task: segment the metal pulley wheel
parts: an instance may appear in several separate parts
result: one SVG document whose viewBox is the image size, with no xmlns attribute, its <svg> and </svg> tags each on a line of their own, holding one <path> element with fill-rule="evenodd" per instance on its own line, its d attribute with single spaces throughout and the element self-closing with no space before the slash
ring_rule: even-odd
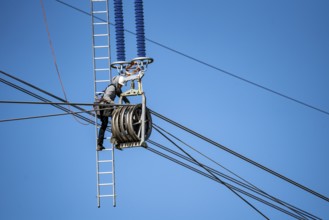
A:
<svg viewBox="0 0 329 220">
<path fill-rule="evenodd" d="M 142 139 L 142 125 L 143 121 L 142 114 L 142 104 L 131 106 L 121 106 L 114 110 L 112 116 L 112 138 L 116 144 L 136 142 L 140 142 Z M 151 116 L 149 111 L 146 107 L 145 118 L 144 122 L 145 126 L 145 136 L 144 140 L 146 141 L 149 137 L 151 133 L 152 127 L 152 121 Z"/>
</svg>

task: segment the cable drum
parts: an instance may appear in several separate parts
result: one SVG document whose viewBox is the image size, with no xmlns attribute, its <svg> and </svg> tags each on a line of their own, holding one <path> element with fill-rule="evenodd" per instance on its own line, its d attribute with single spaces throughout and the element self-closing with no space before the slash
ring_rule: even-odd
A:
<svg viewBox="0 0 329 220">
<path fill-rule="evenodd" d="M 137 105 L 129 106 L 121 106 L 117 108 L 113 111 L 112 120 L 112 142 L 116 144 L 127 143 L 137 142 L 139 143 L 142 139 L 142 122 L 143 124 L 142 115 L 142 103 Z M 149 137 L 151 133 L 152 127 L 152 122 L 151 115 L 148 109 L 146 108 L 145 117 L 145 136 L 144 140 L 146 141 Z"/>
</svg>

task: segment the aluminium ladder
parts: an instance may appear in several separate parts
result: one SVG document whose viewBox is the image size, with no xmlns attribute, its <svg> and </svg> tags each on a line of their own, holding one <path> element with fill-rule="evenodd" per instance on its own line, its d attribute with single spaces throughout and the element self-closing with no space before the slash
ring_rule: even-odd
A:
<svg viewBox="0 0 329 220">
<path fill-rule="evenodd" d="M 112 74 L 110 65 L 111 61 L 110 52 L 110 41 L 109 18 L 109 9 L 108 0 L 91 0 L 92 28 L 92 37 L 93 59 L 94 89 L 94 96 L 104 93 L 102 92 L 110 83 L 112 78 Z M 114 146 L 110 142 L 109 132 L 105 132 L 104 148 L 107 148 L 102 151 L 96 151 L 96 163 L 97 185 L 97 199 L 98 207 L 100 207 L 101 199 L 109 197 L 112 198 L 114 208 L 116 205 L 115 176 L 114 161 Z M 98 131 L 99 129 L 98 120 L 95 113 L 95 120 L 96 148 L 97 146 Z"/>
</svg>

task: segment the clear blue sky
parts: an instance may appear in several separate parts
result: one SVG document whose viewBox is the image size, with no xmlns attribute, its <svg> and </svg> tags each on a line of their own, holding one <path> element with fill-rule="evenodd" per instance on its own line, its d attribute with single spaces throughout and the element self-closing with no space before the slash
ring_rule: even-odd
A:
<svg viewBox="0 0 329 220">
<path fill-rule="evenodd" d="M 16 220 L 21 219 L 113 219 L 117 220 L 142 219 L 264 219 L 223 186 L 141 148 L 132 149 L 116 152 L 117 207 L 113 209 L 111 201 L 105 201 L 98 210 L 96 201 L 95 142 L 94 127 L 81 125 L 69 116 L 0 123 L 1 141 L 0 166 L 0 219 Z M 179 1 L 175 0 L 159 1 L 144 0 L 145 29 L 146 37 L 181 52 L 246 79 L 329 112 L 329 2 L 325 0 L 229 1 L 217 0 L 195 1 Z M 151 43 L 147 42 L 147 55 L 156 59 L 144 77 L 144 87 L 148 100 L 148 107 L 264 165 L 328 197 L 329 187 L 329 115 L 311 109 L 254 86 Z M 0 28 L 0 69 L 23 79 L 57 95 L 63 97 L 52 58 L 39 1 L 1 1 Z M 73 102 L 93 102 L 93 86 L 91 32 L 91 18 L 53 0 L 44 0 L 50 31 L 62 78 L 69 100 Z M 198 140 L 154 118 L 155 123 L 178 135 L 184 140 L 220 163 L 269 193 L 325 219 L 329 219 L 329 203 L 301 190 L 270 175 L 223 151 Z M 1 104 L 0 119 L 59 113 L 58 109 L 48 106 Z M 0 100 L 37 101 L 32 98 L 1 83 L 0 90 Z M 292 219 L 279 212 L 252 200 L 247 199 L 271 219 Z M 134 31 L 133 1 L 124 1 L 125 11 L 125 28 Z M 126 34 L 127 59 L 136 57 L 135 35 Z M 80 1 L 64 0 L 69 4 L 90 12 L 89 0 Z M 153 131 L 151 139 L 165 145 L 170 145 Z M 115 60 L 114 37 L 112 55 Z"/>
</svg>

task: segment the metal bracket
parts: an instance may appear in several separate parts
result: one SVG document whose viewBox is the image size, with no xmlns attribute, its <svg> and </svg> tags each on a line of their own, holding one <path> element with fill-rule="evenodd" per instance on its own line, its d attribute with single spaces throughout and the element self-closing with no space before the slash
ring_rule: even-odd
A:
<svg viewBox="0 0 329 220">
<path fill-rule="evenodd" d="M 129 148 L 134 147 L 141 146 L 147 148 L 146 140 L 149 136 L 151 132 L 151 125 L 152 121 L 149 113 L 146 113 L 147 110 L 146 105 L 146 99 L 145 94 L 142 87 L 142 81 L 141 81 L 148 64 L 153 62 L 153 58 L 143 57 L 139 57 L 132 60 L 141 68 L 138 74 L 125 77 L 126 81 L 132 81 L 131 89 L 121 94 L 119 100 L 119 104 L 122 104 L 123 97 L 132 96 L 142 96 L 142 101 L 141 105 L 137 106 L 132 109 L 129 107 L 124 107 L 117 109 L 112 118 L 112 134 L 111 141 L 117 149 Z M 127 62 L 116 62 L 111 64 L 111 67 L 120 68 L 125 68 L 123 65 L 127 64 Z M 136 124 L 140 125 L 138 132 L 134 131 Z M 140 111 L 139 116 L 132 116 L 136 110 L 136 112 Z M 139 81 L 138 82 L 138 89 L 135 89 L 135 80 Z M 132 122 L 132 121 L 136 120 L 136 117 L 139 118 L 138 121 Z M 147 128 L 145 123 L 148 123 Z M 129 130 L 126 130 L 128 126 Z"/>
<path fill-rule="evenodd" d="M 117 144 L 114 145 L 116 149 L 122 150 L 122 149 L 126 148 L 141 147 L 147 148 L 148 146 L 146 142 L 131 142 L 127 143 L 123 143 Z"/>
</svg>

